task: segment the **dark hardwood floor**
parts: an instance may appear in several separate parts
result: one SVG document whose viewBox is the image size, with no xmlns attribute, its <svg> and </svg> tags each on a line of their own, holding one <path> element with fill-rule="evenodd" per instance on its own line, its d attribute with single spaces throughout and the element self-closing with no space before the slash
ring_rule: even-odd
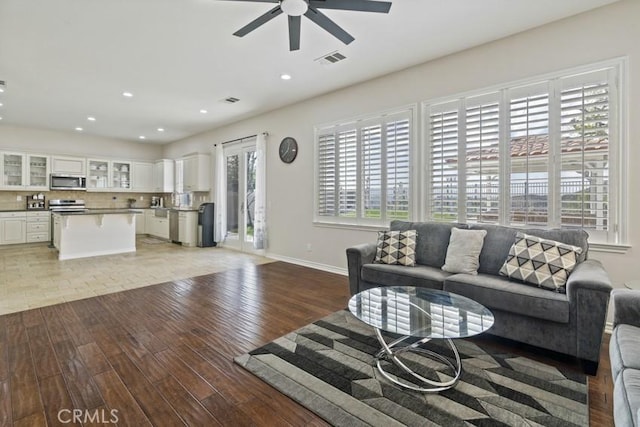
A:
<svg viewBox="0 0 640 427">
<path fill-rule="evenodd" d="M 347 277 L 280 262 L 276 262 L 132 290 L 23 312 L 0 316 L 0 425 L 28 426 L 49 425 L 103 425 L 117 420 L 117 425 L 270 426 L 319 426 L 327 424 L 304 408 L 233 363 L 233 358 L 346 306 L 348 299 Z M 598 377 L 590 377 L 590 418 L 592 426 L 612 426 L 611 382 L 607 349 L 604 345 Z M 550 364 L 564 362 L 537 356 Z"/>
</svg>

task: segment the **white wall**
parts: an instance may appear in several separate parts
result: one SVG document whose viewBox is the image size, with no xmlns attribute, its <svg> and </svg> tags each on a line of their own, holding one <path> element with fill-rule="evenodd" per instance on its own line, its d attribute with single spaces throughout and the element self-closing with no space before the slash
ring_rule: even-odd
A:
<svg viewBox="0 0 640 427">
<path fill-rule="evenodd" d="M 345 248 L 353 244 L 375 240 L 375 232 L 313 226 L 313 131 L 314 125 L 357 116 L 471 90 L 482 88 L 616 57 L 627 56 L 629 60 L 628 86 L 630 159 L 640 159 L 640 104 L 640 67 L 640 27 L 637 23 L 640 16 L 640 0 L 624 0 L 608 6 L 399 72 L 312 99 L 165 146 L 164 157 L 175 158 L 193 151 L 209 152 L 213 144 L 265 131 L 269 132 L 267 164 L 267 187 L 270 254 L 338 268 L 346 268 Z M 631 249 L 625 254 L 592 252 L 591 257 L 604 261 L 617 287 L 627 280 L 640 277 L 637 246 L 640 242 L 640 226 L 633 220 L 629 226 Z M 286 136 L 294 136 L 299 142 L 299 156 L 293 164 L 286 165 L 279 161 L 277 150 L 279 141 Z M 631 167 L 629 177 L 629 219 L 640 217 L 640 199 L 634 187 L 640 179 L 640 168 Z M 309 242 L 312 248 L 311 252 L 305 250 Z"/>
<path fill-rule="evenodd" d="M 124 160 L 156 160 L 162 158 L 162 146 L 158 145 L 138 143 L 109 138 L 88 135 L 81 133 L 64 132 L 4 125 L 0 125 L 0 149 L 10 151 L 22 151 L 49 154 L 65 154 L 86 157 L 120 158 Z"/>
</svg>

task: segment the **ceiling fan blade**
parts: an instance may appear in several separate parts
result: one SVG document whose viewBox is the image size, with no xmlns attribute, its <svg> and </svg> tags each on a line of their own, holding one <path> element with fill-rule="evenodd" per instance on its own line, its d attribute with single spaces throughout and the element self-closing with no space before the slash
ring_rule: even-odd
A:
<svg viewBox="0 0 640 427">
<path fill-rule="evenodd" d="M 325 15 L 310 5 L 309 8 L 304 15 L 312 21 L 343 42 L 343 43 L 348 44 L 355 40 L 353 37 L 339 26 Z"/>
<path fill-rule="evenodd" d="M 301 21 L 301 16 L 288 16 L 289 30 L 289 35 L 290 51 L 300 50 Z"/>
<path fill-rule="evenodd" d="M 391 2 L 384 1 L 362 0 L 310 0 L 309 4 L 316 8 L 345 10 L 383 13 L 388 13 L 391 6 Z"/>
<path fill-rule="evenodd" d="M 274 8 L 259 17 L 234 33 L 235 36 L 242 37 L 274 18 L 282 13 L 280 6 L 280 4 Z"/>
</svg>

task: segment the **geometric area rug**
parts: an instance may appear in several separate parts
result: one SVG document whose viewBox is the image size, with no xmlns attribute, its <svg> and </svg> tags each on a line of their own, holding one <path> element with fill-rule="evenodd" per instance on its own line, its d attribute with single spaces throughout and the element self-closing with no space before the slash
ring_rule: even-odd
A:
<svg viewBox="0 0 640 427">
<path fill-rule="evenodd" d="M 378 372 L 374 358 L 380 347 L 373 329 L 356 318 L 348 310 L 342 310 L 277 339 L 255 350 L 235 358 L 235 362 L 332 424 L 338 426 L 573 426 L 588 426 L 587 377 L 579 372 L 559 369 L 524 357 L 495 351 L 485 345 L 481 346 L 463 339 L 454 340 L 462 361 L 463 371 L 459 381 L 454 388 L 438 393 L 423 393 L 401 388 L 390 382 Z M 424 377 L 442 380 L 451 378 L 444 364 L 412 352 L 404 361 Z M 435 339 L 423 345 L 448 357 L 453 355 L 441 341 Z M 393 373 L 408 379 L 399 370 Z M 390 372 L 394 367 L 390 365 L 386 367 Z"/>
</svg>

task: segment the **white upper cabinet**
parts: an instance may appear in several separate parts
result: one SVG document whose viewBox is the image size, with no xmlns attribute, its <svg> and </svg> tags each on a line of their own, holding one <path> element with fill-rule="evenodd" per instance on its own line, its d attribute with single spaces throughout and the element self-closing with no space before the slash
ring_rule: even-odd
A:
<svg viewBox="0 0 640 427">
<path fill-rule="evenodd" d="M 182 157 L 183 164 L 182 168 L 183 186 L 183 191 L 210 191 L 211 187 L 210 170 L 210 156 L 207 154 L 195 154 Z"/>
<path fill-rule="evenodd" d="M 111 171 L 111 165 L 108 160 L 88 159 L 87 164 L 88 173 L 87 176 L 87 190 L 100 191 L 110 191 L 111 177 L 110 173 Z"/>
<path fill-rule="evenodd" d="M 26 175 L 27 181 L 25 185 L 27 190 L 36 190 L 45 191 L 49 190 L 50 164 L 50 157 L 46 155 L 27 154 L 26 161 L 27 170 Z"/>
<path fill-rule="evenodd" d="M 85 175 L 86 171 L 85 166 L 86 162 L 86 158 L 63 156 L 59 156 L 55 155 L 51 157 L 51 173 L 58 174 Z"/>
<path fill-rule="evenodd" d="M 26 169 L 25 154 L 21 153 L 1 152 L 1 162 L 0 164 L 2 177 L 1 188 L 5 190 L 19 189 L 23 189 L 26 181 Z"/>
<path fill-rule="evenodd" d="M 154 184 L 153 188 L 154 192 L 166 193 L 170 193 L 174 191 L 174 161 L 169 159 L 162 159 L 155 162 L 153 176 Z"/>
<path fill-rule="evenodd" d="M 132 162 L 126 161 L 112 161 L 112 183 L 111 187 L 115 190 L 127 191 L 131 190 L 132 186 Z"/>
<path fill-rule="evenodd" d="M 148 162 L 133 162 L 132 165 L 132 175 L 131 173 L 132 190 L 138 192 L 153 192 L 155 187 L 154 176 L 154 163 Z"/>
</svg>

